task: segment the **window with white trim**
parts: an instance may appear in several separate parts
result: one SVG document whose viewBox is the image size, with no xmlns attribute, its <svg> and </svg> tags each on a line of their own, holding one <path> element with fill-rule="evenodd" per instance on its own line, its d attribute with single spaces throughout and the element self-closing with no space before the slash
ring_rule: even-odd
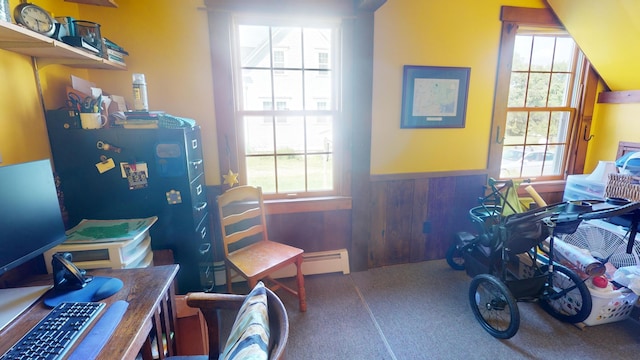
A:
<svg viewBox="0 0 640 360">
<path fill-rule="evenodd" d="M 329 21 L 317 24 L 293 24 L 277 20 L 265 22 L 264 17 L 258 22 L 240 17 L 236 21 L 234 42 L 235 52 L 236 114 L 235 118 L 238 134 L 239 154 L 238 158 L 239 172 L 244 174 L 247 184 L 262 187 L 264 194 L 279 197 L 337 195 L 336 172 L 338 154 L 334 148 L 338 131 L 339 99 L 339 31 L 338 22 Z"/>
</svg>

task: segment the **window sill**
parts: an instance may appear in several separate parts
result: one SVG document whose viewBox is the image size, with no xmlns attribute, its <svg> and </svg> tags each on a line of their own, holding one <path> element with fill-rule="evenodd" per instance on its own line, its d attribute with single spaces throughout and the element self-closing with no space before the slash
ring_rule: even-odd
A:
<svg viewBox="0 0 640 360">
<path fill-rule="evenodd" d="M 304 198 L 292 199 L 264 200 L 267 215 L 279 214 L 298 213 L 309 212 L 331 211 L 340 210 L 350 210 L 352 207 L 352 197 L 331 196 L 333 197 Z"/>
</svg>

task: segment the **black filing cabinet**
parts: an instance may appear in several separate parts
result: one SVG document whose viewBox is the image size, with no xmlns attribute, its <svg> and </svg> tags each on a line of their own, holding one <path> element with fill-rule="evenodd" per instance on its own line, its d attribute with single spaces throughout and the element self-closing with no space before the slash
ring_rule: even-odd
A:
<svg viewBox="0 0 640 360">
<path fill-rule="evenodd" d="M 211 233 L 207 200 L 200 132 L 200 127 L 184 129 L 129 129 L 117 128 L 89 130 L 58 127 L 48 127 L 55 169 L 59 177 L 65 207 L 68 214 L 68 227 L 75 226 L 81 219 L 124 219 L 157 216 L 158 220 L 150 229 L 152 249 L 172 249 L 175 261 L 181 265 L 177 280 L 177 292 L 181 294 L 191 291 L 203 290 L 200 279 L 200 264 L 212 262 Z M 128 176 L 131 172 L 145 176 Z"/>
</svg>

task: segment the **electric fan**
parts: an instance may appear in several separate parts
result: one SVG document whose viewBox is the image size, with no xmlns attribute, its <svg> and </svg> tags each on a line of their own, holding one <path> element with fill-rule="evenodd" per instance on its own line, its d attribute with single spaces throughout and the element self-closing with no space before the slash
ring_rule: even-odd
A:
<svg viewBox="0 0 640 360">
<path fill-rule="evenodd" d="M 627 243 L 629 232 L 600 220 L 593 220 L 595 221 L 584 222 L 580 224 L 574 233 L 557 237 L 563 241 L 579 248 L 588 250 L 592 256 L 603 263 L 609 263 L 617 268 L 628 266 L 640 265 L 640 236 L 636 240 L 631 254 L 626 254 Z"/>
</svg>

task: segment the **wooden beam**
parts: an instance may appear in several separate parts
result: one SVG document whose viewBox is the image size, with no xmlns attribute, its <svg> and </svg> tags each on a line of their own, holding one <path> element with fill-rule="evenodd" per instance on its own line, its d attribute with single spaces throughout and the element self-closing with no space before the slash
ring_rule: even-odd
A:
<svg viewBox="0 0 640 360">
<path fill-rule="evenodd" d="M 599 93 L 598 99 L 597 103 L 636 103 L 640 102 L 640 90 L 630 90 L 628 91 L 611 91 L 603 92 Z"/>
</svg>

